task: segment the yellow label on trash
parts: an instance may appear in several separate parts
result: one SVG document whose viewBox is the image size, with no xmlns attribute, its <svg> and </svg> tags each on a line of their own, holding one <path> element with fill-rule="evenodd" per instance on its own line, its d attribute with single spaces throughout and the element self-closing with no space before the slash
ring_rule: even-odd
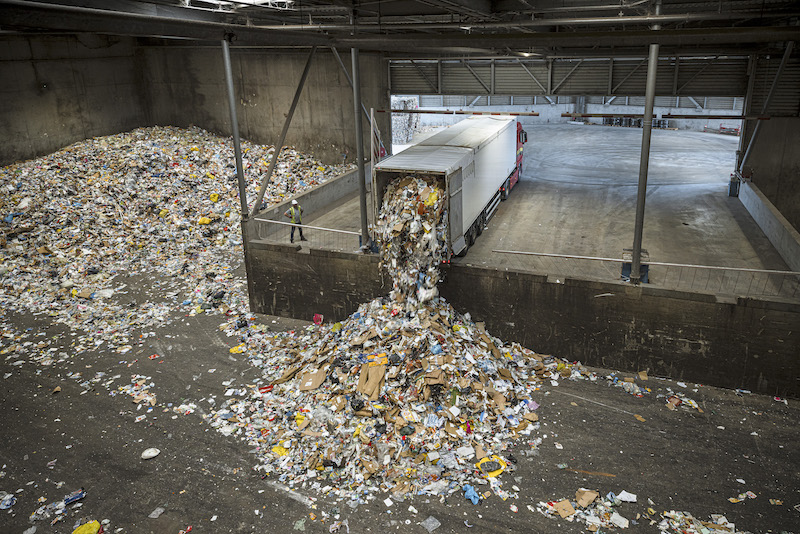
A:
<svg viewBox="0 0 800 534">
<path fill-rule="evenodd" d="M 219 198 L 219 194 L 215 193 L 211 193 L 210 196 L 210 200 L 215 203 L 218 202 Z"/>
<path fill-rule="evenodd" d="M 170 212 L 166 209 L 162 209 L 159 213 L 159 217 L 163 217 L 162 218 L 166 217 L 169 213 Z"/>
<path fill-rule="evenodd" d="M 372 367 L 382 365 L 388 365 L 388 358 L 385 352 L 384 353 L 376 354 L 368 356 L 369 366 Z"/>
<path fill-rule="evenodd" d="M 210 218 L 206 217 L 201 217 L 198 222 L 198 224 L 202 225 L 206 225 L 211 223 L 212 222 Z"/>
<path fill-rule="evenodd" d="M 229 349 L 229 352 L 233 354 L 238 354 L 246 352 L 247 348 L 244 342 L 241 344 L 236 346 Z"/>
</svg>

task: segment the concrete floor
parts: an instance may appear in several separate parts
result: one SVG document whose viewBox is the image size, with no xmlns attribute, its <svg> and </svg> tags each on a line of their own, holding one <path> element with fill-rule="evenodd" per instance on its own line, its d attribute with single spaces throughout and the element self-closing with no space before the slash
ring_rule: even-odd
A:
<svg viewBox="0 0 800 534">
<path fill-rule="evenodd" d="M 338 509 L 353 533 L 397 532 L 427 534 L 419 523 L 432 514 L 443 524 L 434 534 L 479 533 L 587 533 L 585 525 L 548 518 L 529 510 L 541 501 L 573 497 L 581 486 L 601 493 L 627 491 L 638 495 L 638 503 L 626 503 L 618 509 L 624 517 L 637 520 L 625 533 L 659 532 L 644 515 L 651 506 L 658 512 L 682 509 L 707 522 L 711 514 L 724 514 L 739 530 L 756 533 L 797 531 L 799 513 L 793 507 L 800 502 L 800 450 L 797 446 L 800 411 L 796 402 L 777 402 L 770 397 L 654 378 L 636 383 L 652 391 L 638 399 L 600 377 L 598 382 L 561 380 L 557 388 L 546 381 L 536 395 L 542 428 L 509 449 L 519 463 L 502 477 L 504 487 L 519 486 L 519 498 L 505 501 L 493 495 L 475 507 L 458 491 L 444 500 L 422 495 L 388 508 L 382 503 L 387 494 L 355 509 L 304 486 L 291 495 L 251 468 L 257 463 L 247 444 L 213 431 L 201 416 L 213 407 L 210 397 L 222 402 L 226 388 L 255 383 L 262 372 L 243 355 L 228 352 L 240 340 L 217 329 L 221 316 L 185 316 L 176 310 L 174 324 L 141 338 L 125 356 L 98 349 L 73 355 L 74 333 L 45 315 L 8 317 L 15 327 L 34 341 L 47 339 L 55 352 L 71 355 L 51 366 L 37 365 L 20 351 L 0 360 L 3 385 L 0 391 L 4 430 L 0 435 L 0 489 L 16 494 L 16 505 L 0 513 L 0 533 L 19 534 L 32 526 L 27 517 L 40 506 L 39 497 L 52 502 L 81 487 L 88 491 L 81 508 L 71 510 L 65 520 L 51 527 L 47 521 L 36 521 L 37 533 L 70 534 L 77 520 L 110 519 L 109 532 L 120 534 L 174 534 L 190 526 L 196 533 L 293 533 L 297 521 L 305 518 L 305 532 L 325 534 L 331 525 L 309 517 Z M 136 407 L 129 396 L 116 393 L 134 374 L 148 376 L 158 403 L 151 412 Z M 670 412 L 664 399 L 674 391 L 688 395 L 703 411 L 685 407 Z M 260 315 L 258 322 L 277 330 L 303 327 L 300 322 Z M 184 402 L 198 402 L 197 414 L 179 415 L 170 409 Z M 141 452 L 156 446 L 162 453 L 151 461 L 140 460 Z M 734 504 L 727 499 L 749 490 L 758 497 Z M 147 517 L 158 506 L 167 510 L 155 520 Z M 0 350 L 15 341 L 0 337 Z M 541 445 L 532 449 L 531 439 L 542 437 Z M 317 499 L 310 509 L 305 498 Z"/>
<path fill-rule="evenodd" d="M 492 251 L 505 250 L 614 258 L 622 258 L 623 249 L 632 248 L 642 129 L 598 126 L 524 124 L 529 139 L 525 147 L 522 179 L 499 209 L 480 238 L 461 261 L 476 265 L 533 271 L 555 276 L 571 276 L 618 280 L 621 266 L 617 263 L 500 254 Z M 739 137 L 687 131 L 657 130 L 653 131 L 643 241 L 652 261 L 684 264 L 759 269 L 785 270 L 789 269 L 738 199 L 728 196 L 728 185 Z M 800 295 L 796 280 L 782 276 L 669 267 L 651 267 L 650 282 L 668 287 L 737 295 L 781 295 L 792 299 Z M 335 209 L 316 218 L 311 225 L 357 231 L 360 223 L 357 197 Z"/>
</svg>

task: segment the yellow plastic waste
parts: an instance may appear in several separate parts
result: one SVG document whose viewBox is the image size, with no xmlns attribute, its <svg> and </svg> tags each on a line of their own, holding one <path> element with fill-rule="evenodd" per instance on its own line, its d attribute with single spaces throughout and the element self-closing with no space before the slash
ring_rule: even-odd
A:
<svg viewBox="0 0 800 534">
<path fill-rule="evenodd" d="M 341 322 L 338 322 L 333 325 L 332 330 L 335 333 L 340 331 L 342 327 L 342 326 Z"/>
<path fill-rule="evenodd" d="M 206 217 L 201 217 L 198 222 L 198 224 L 202 225 L 206 225 L 211 223 L 212 222 L 210 218 Z"/>
<path fill-rule="evenodd" d="M 233 354 L 238 354 L 246 352 L 247 348 L 245 344 L 243 343 L 241 344 L 233 347 L 228 351 Z"/>
<path fill-rule="evenodd" d="M 80 526 L 74 530 L 72 534 L 96 534 L 101 530 L 101 525 L 99 521 L 95 520 Z"/>
<path fill-rule="evenodd" d="M 479 469 L 484 476 L 489 477 L 497 477 L 504 471 L 507 466 L 506 462 L 500 457 L 496 455 L 492 455 L 491 457 L 485 457 L 478 462 L 475 466 Z M 488 462 L 495 462 L 499 463 L 500 467 L 499 469 L 489 472 L 485 471 L 482 465 Z"/>
<path fill-rule="evenodd" d="M 271 449 L 272 451 L 273 452 L 279 456 L 285 456 L 288 454 L 289 450 L 280 445 L 276 445 Z"/>
<path fill-rule="evenodd" d="M 170 212 L 166 209 L 162 209 L 159 213 L 159 217 L 163 217 L 162 218 L 166 217 L 169 213 Z"/>
<path fill-rule="evenodd" d="M 219 201 L 219 194 L 215 193 L 211 193 L 210 196 L 210 200 L 215 203 Z"/>
<path fill-rule="evenodd" d="M 438 199 L 438 189 L 434 189 L 429 195 L 427 199 L 425 200 L 424 204 L 429 207 L 434 205 Z"/>
</svg>

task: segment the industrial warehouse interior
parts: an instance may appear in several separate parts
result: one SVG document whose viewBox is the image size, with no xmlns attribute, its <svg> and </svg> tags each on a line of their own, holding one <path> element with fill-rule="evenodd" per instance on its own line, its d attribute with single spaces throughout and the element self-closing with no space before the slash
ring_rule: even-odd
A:
<svg viewBox="0 0 800 534">
<path fill-rule="evenodd" d="M 325 532 L 492 533 L 654 532 L 695 534 L 800 532 L 800 145 L 800 6 L 793 0 L 588 0 L 0 0 L 0 407 L 0 533 L 22 534 Z"/>
</svg>

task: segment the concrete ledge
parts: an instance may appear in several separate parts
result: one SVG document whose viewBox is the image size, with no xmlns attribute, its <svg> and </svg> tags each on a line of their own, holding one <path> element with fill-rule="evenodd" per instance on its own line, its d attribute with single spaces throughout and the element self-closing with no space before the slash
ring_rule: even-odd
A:
<svg viewBox="0 0 800 534">
<path fill-rule="evenodd" d="M 793 271 L 800 271 L 800 234 L 752 182 L 744 181 L 740 185 L 739 199 L 751 215 L 784 260 Z"/>
<path fill-rule="evenodd" d="M 475 321 L 484 321 L 491 333 L 507 341 L 516 341 L 540 353 L 554 355 L 592 365 L 627 371 L 649 370 L 650 374 L 732 388 L 742 388 L 774 395 L 800 397 L 800 359 L 796 348 L 800 346 L 800 304 L 756 299 L 717 299 L 716 295 L 568 278 L 557 283 L 539 274 L 452 264 L 440 285 L 440 293 L 457 310 L 470 313 Z M 311 320 L 314 313 L 322 313 L 327 320 L 342 320 L 357 310 L 359 305 L 391 292 L 392 280 L 380 269 L 378 256 L 313 249 L 301 254 L 291 247 L 251 241 L 247 251 L 253 290 L 251 311 Z"/>
<path fill-rule="evenodd" d="M 293 199 L 298 201 L 303 209 L 303 222 L 307 223 L 318 215 L 327 211 L 333 206 L 357 193 L 359 189 L 357 168 L 316 186 L 299 195 L 288 198 L 284 201 L 259 212 L 252 221 L 252 236 L 256 239 L 264 239 L 276 231 L 281 225 L 259 222 L 257 219 L 264 219 L 284 222 L 288 222 L 287 218 L 283 215 L 289 208 Z M 371 171 L 370 166 L 366 165 L 366 178 L 368 185 L 371 179 Z"/>
</svg>

